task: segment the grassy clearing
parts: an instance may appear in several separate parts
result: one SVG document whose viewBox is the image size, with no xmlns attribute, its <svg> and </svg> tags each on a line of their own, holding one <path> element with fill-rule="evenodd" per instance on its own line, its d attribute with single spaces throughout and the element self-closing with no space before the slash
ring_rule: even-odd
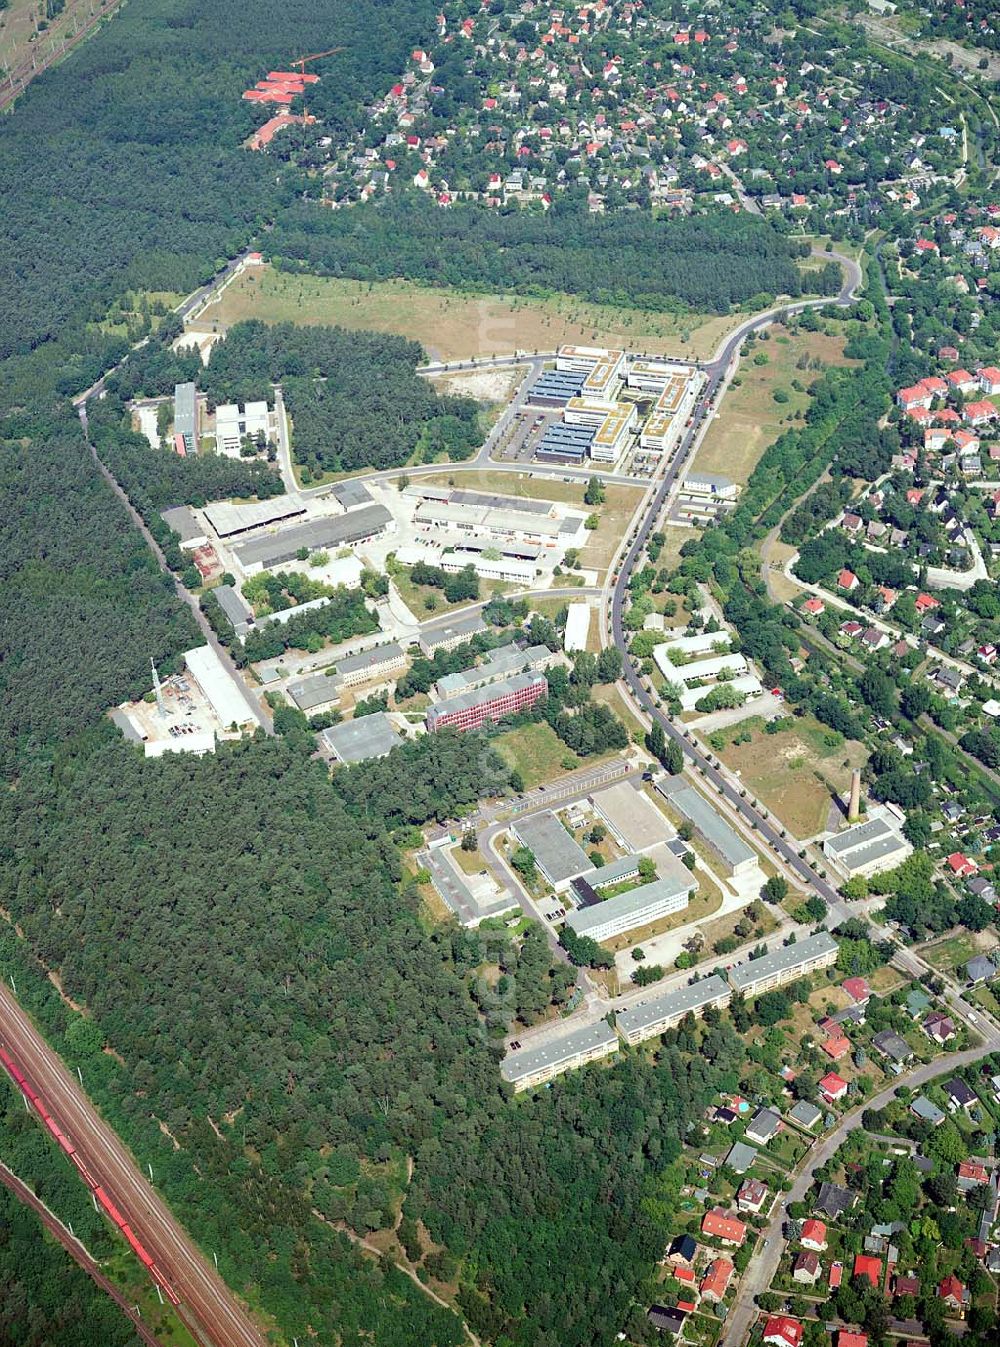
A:
<svg viewBox="0 0 1000 1347">
<path fill-rule="evenodd" d="M 723 474 L 736 482 L 745 483 L 764 452 L 808 405 L 808 390 L 827 366 L 854 364 L 843 357 L 843 340 L 820 332 L 792 331 L 775 325 L 768 340 L 762 340 L 745 349 L 737 375 L 742 381 L 739 387 L 730 386 L 696 456 L 694 466 L 699 470 Z M 787 402 L 776 403 L 773 394 L 780 389 L 787 395 Z M 812 369 L 798 369 L 798 363 L 803 357 L 813 363 Z M 753 358 L 759 353 L 768 356 L 767 364 L 756 365 Z M 792 388 L 793 379 L 801 385 L 802 392 Z"/>
<path fill-rule="evenodd" d="M 733 771 L 738 773 L 745 786 L 765 804 L 797 838 L 808 838 L 825 828 L 832 796 L 848 791 L 852 768 L 862 766 L 867 756 L 864 746 L 854 741 L 830 742 L 834 734 L 811 717 L 795 718 L 790 727 L 772 735 L 765 732 L 762 719 L 755 717 L 708 736 L 710 745 Z M 734 739 L 749 735 L 749 742 L 733 743 Z"/>
<path fill-rule="evenodd" d="M 481 852 L 477 849 L 471 852 L 463 850 L 460 845 L 451 849 L 450 856 L 455 865 L 464 873 L 471 876 L 483 873 L 487 868 L 485 860 Z"/>
<path fill-rule="evenodd" d="M 896 969 L 886 965 L 877 969 L 866 978 L 872 991 L 881 997 L 889 996 L 906 982 L 906 978 Z"/>
<path fill-rule="evenodd" d="M 411 568 L 399 566 L 392 576 L 392 580 L 401 598 L 418 621 L 425 621 L 431 616 L 443 615 L 457 608 L 468 606 L 470 601 L 466 598 L 454 603 L 449 602 L 441 589 L 428 585 L 417 584 L 412 580 Z"/>
<path fill-rule="evenodd" d="M 683 316 L 588 304 L 572 296 L 558 295 L 545 299 L 496 295 L 474 296 L 404 281 L 368 282 L 280 272 L 266 266 L 244 272 L 196 319 L 197 330 L 221 328 L 252 317 L 267 322 L 325 323 L 395 333 L 420 342 L 433 359 L 448 360 L 462 357 L 552 350 L 564 343 L 595 344 L 699 358 L 709 356 L 740 320 L 740 315 L 726 317 L 697 315 Z"/>
<path fill-rule="evenodd" d="M 605 489 L 605 502 L 597 508 L 599 524 L 597 529 L 587 533 L 587 539 L 580 553 L 580 565 L 585 569 L 595 569 L 600 572 L 606 572 L 625 535 L 643 493 L 641 489 L 609 484 Z"/>
<path fill-rule="evenodd" d="M 561 741 L 547 722 L 537 722 L 506 732 L 493 741 L 493 745 L 511 768 L 519 771 L 528 790 L 540 784 L 545 784 L 582 763 L 581 759 Z"/>
<path fill-rule="evenodd" d="M 939 971 L 948 971 L 958 968 L 974 956 L 995 944 L 995 938 L 988 936 L 985 941 L 978 940 L 970 933 L 966 932 L 920 948 L 919 953 L 931 966 Z"/>
<path fill-rule="evenodd" d="M 717 956 L 712 953 L 713 945 L 722 939 L 734 936 L 736 926 L 746 917 L 745 908 L 729 913 L 700 928 L 704 941 L 700 961 L 713 966 L 717 963 L 724 963 L 729 956 Z M 766 905 L 759 921 L 754 924 L 754 929 L 762 932 L 765 937 L 777 929 L 778 923 L 770 909 Z"/>
<path fill-rule="evenodd" d="M 495 493 L 513 497 L 545 500 L 573 506 L 582 510 L 590 508 L 584 505 L 585 481 L 564 482 L 550 477 L 534 477 L 527 473 L 512 473 L 490 470 L 466 470 L 457 465 L 454 470 L 423 475 L 420 480 L 423 485 L 458 486 L 465 490 Z"/>
</svg>

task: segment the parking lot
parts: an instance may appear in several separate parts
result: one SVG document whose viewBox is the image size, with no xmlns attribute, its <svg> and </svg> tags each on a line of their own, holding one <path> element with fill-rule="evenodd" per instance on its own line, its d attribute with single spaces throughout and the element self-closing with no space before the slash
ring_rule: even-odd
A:
<svg viewBox="0 0 1000 1347">
<path fill-rule="evenodd" d="M 501 461 L 526 463 L 532 460 L 537 446 L 549 425 L 561 419 L 561 410 L 557 408 L 541 408 L 525 407 L 518 412 L 508 436 L 502 444 L 499 454 L 495 455 Z"/>
</svg>

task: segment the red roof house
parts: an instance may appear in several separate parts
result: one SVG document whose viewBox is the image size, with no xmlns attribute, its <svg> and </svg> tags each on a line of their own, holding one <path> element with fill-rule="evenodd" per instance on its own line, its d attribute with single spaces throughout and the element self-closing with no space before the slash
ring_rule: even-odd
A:
<svg viewBox="0 0 1000 1347">
<path fill-rule="evenodd" d="M 772 1344 L 776 1347 L 801 1347 L 803 1332 L 802 1324 L 796 1319 L 783 1315 L 770 1315 L 766 1321 L 763 1336 L 764 1343 Z"/>
<path fill-rule="evenodd" d="M 956 852 L 949 855 L 946 863 L 956 876 L 964 877 L 979 872 L 977 863 L 960 852 Z"/>
<path fill-rule="evenodd" d="M 800 1240 L 803 1246 L 817 1252 L 821 1252 L 827 1248 L 827 1228 L 824 1222 L 815 1218 L 810 1218 L 803 1223 Z"/>
<path fill-rule="evenodd" d="M 735 1269 L 733 1263 L 725 1258 L 717 1258 L 708 1266 L 700 1287 L 702 1297 L 707 1300 L 720 1301 L 724 1296 Z"/>
<path fill-rule="evenodd" d="M 881 1286 L 882 1260 L 873 1256 L 860 1254 L 855 1257 L 852 1276 L 857 1277 L 866 1277 L 875 1289 L 879 1290 Z"/>
<path fill-rule="evenodd" d="M 704 1215 L 701 1227 L 702 1234 L 717 1237 L 725 1243 L 741 1246 L 746 1238 L 746 1224 L 730 1213 L 721 1208 L 717 1207 L 711 1209 Z"/>
<path fill-rule="evenodd" d="M 819 1088 L 824 1098 L 829 1102 L 834 1102 L 844 1097 L 847 1093 L 848 1083 L 835 1072 L 830 1072 L 819 1081 Z"/>
<path fill-rule="evenodd" d="M 968 1292 L 960 1280 L 952 1273 L 941 1281 L 938 1288 L 938 1295 L 950 1308 L 963 1312 L 968 1300 Z"/>
</svg>

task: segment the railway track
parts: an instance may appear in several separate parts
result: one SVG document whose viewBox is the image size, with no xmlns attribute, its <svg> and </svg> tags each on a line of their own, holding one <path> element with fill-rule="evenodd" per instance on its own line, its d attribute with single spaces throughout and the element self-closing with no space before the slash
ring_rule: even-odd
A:
<svg viewBox="0 0 1000 1347">
<path fill-rule="evenodd" d="M 66 1250 L 77 1264 L 88 1274 L 99 1288 L 115 1301 L 132 1324 L 139 1337 L 150 1347 L 163 1347 L 162 1343 L 144 1323 L 134 1307 L 130 1304 L 119 1290 L 107 1277 L 79 1239 L 67 1228 L 20 1178 L 4 1164 L 0 1163 L 0 1182 L 23 1204 L 35 1212 L 44 1226 Z"/>
<path fill-rule="evenodd" d="M 65 37 L 57 49 L 54 45 L 47 55 L 39 60 L 33 50 L 30 58 L 23 61 L 5 74 L 5 86 L 0 92 L 0 112 L 12 105 L 35 78 L 60 60 L 88 36 L 99 24 L 122 4 L 124 0 L 105 0 L 104 4 L 87 16 L 80 29 L 71 36 Z"/>
<path fill-rule="evenodd" d="M 135 1248 L 157 1286 L 176 1304 L 178 1313 L 201 1347 L 266 1347 L 265 1336 L 209 1263 L 141 1170 L 126 1146 L 96 1110 L 79 1083 L 43 1037 L 7 987 L 0 982 L 0 1061 L 43 1124 L 75 1165 L 81 1177 L 106 1213 Z"/>
</svg>

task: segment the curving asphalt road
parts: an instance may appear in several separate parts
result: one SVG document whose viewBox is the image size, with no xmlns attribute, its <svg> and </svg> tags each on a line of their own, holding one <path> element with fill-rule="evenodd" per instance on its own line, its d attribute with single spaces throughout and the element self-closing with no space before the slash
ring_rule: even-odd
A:
<svg viewBox="0 0 1000 1347">
<path fill-rule="evenodd" d="M 685 433 L 668 468 L 647 505 L 644 516 L 622 560 L 613 586 L 610 617 L 612 640 L 623 654 L 623 676 L 632 697 L 650 719 L 660 724 L 668 737 L 678 744 L 691 763 L 703 773 L 705 779 L 771 847 L 806 886 L 835 908 L 841 903 L 836 890 L 817 873 L 761 811 L 738 791 L 703 751 L 662 712 L 646 690 L 628 651 L 628 638 L 623 621 L 629 581 L 668 498 L 689 457 L 701 427 L 705 408 L 714 398 L 737 351 L 748 335 L 771 324 L 779 314 L 793 314 L 832 303 L 839 307 L 850 307 L 863 280 L 860 264 L 840 253 L 820 254 L 840 262 L 845 272 L 844 283 L 836 299 L 809 300 L 776 307 L 745 322 L 724 341 L 712 362 L 704 368 L 708 380 L 700 404 L 703 413 Z"/>
<path fill-rule="evenodd" d="M 912 1088 L 921 1086 L 940 1075 L 969 1064 L 1000 1050 L 1000 1032 L 990 1023 L 988 1035 L 980 1047 L 952 1054 L 904 1073 L 878 1094 L 866 1100 L 841 1117 L 835 1129 L 824 1137 L 808 1152 L 805 1166 L 797 1173 L 790 1191 L 779 1202 L 763 1234 L 762 1245 L 749 1265 L 729 1314 L 720 1347 L 735 1347 L 743 1341 L 757 1312 L 753 1298 L 770 1286 L 778 1267 L 783 1247 L 782 1235 L 786 1205 L 803 1200 L 812 1185 L 816 1171 L 832 1158 L 849 1132 L 858 1128 L 863 1111 L 882 1109 L 892 1100 L 901 1086 Z"/>
<path fill-rule="evenodd" d="M 266 1347 L 266 1338 L 185 1231 L 112 1127 L 102 1119 L 81 1086 L 37 1029 L 5 984 L 0 983 L 0 1041 L 36 1088 L 60 1130 L 71 1139 L 80 1158 L 98 1184 L 108 1193 L 182 1302 L 178 1310 L 197 1342 L 205 1347 Z"/>
</svg>

